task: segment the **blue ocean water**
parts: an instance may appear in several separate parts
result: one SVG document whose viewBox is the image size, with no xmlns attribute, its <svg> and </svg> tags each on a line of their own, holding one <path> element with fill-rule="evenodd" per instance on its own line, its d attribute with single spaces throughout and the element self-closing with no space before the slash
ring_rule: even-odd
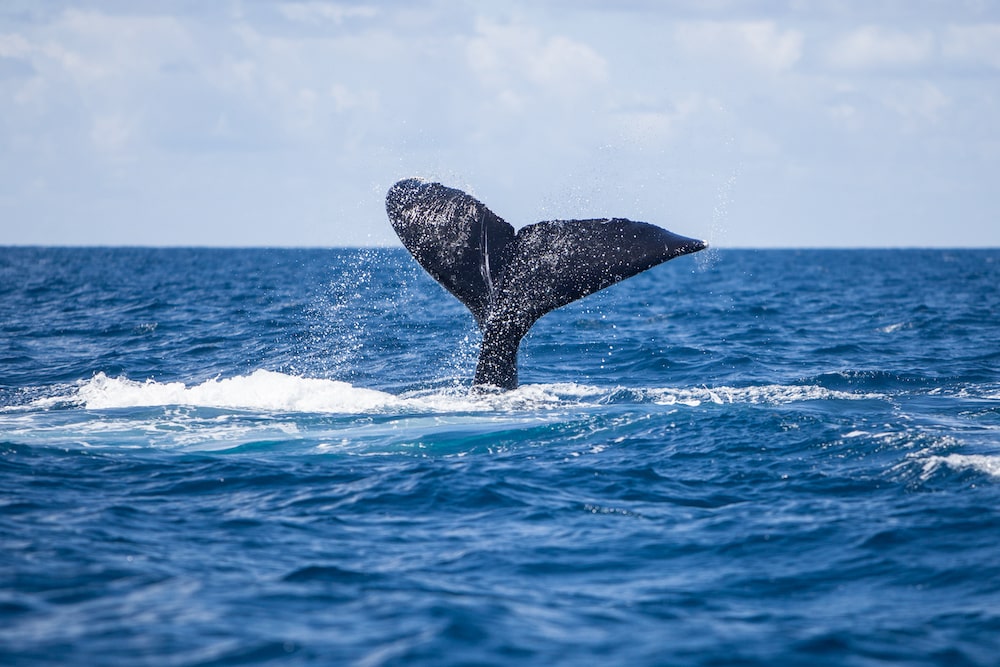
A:
<svg viewBox="0 0 1000 667">
<path fill-rule="evenodd" d="M 670 262 L 542 318 L 522 344 L 520 389 L 498 396 L 469 393 L 478 339 L 471 316 L 401 250 L 0 249 L 0 665 L 316 665 L 996 665 L 1000 647 L 1000 250 L 710 251 Z"/>
</svg>

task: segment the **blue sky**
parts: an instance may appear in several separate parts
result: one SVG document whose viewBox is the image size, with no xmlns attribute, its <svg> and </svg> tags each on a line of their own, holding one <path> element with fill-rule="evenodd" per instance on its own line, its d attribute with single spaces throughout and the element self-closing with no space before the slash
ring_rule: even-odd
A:
<svg viewBox="0 0 1000 667">
<path fill-rule="evenodd" d="M 396 245 L 383 209 L 384 193 L 396 179 L 417 174 L 469 190 L 516 227 L 543 219 L 619 216 L 648 221 L 723 247 L 1000 246 L 1000 2 L 869 0 L 542 2 L 383 2 L 368 4 L 313 2 L 75 2 L 6 0 L 0 7 L 0 244 L 279 246 Z"/>
</svg>

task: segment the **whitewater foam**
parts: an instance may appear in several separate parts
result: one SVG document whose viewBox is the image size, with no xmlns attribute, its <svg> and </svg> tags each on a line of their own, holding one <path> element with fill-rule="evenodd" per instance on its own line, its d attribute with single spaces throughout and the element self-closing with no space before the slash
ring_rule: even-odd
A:
<svg viewBox="0 0 1000 667">
<path fill-rule="evenodd" d="M 258 370 L 249 375 L 222 379 L 217 378 L 189 387 L 180 382 L 161 383 L 151 380 L 140 382 L 121 377 L 111 378 L 100 372 L 77 389 L 76 399 L 88 409 L 101 409 L 179 405 L 246 410 L 261 410 L 279 412 L 306 412 L 361 413 L 381 411 L 393 406 L 399 400 L 390 394 L 375 390 L 359 388 L 342 381 L 298 377 L 266 370 Z"/>
<path fill-rule="evenodd" d="M 885 395 L 873 393 L 854 393 L 832 390 L 813 385 L 763 385 L 759 386 L 737 387 L 722 386 L 713 388 L 674 389 L 670 388 L 646 390 L 653 401 L 660 404 L 681 404 L 691 406 L 697 406 L 704 402 L 710 402 L 718 405 L 738 403 L 761 404 L 779 404 L 818 400 L 848 400 L 881 399 Z"/>
<path fill-rule="evenodd" d="M 986 474 L 992 477 L 1000 478 L 1000 455 L 974 455 L 951 454 L 944 456 L 932 456 L 922 460 L 922 478 L 928 479 L 936 472 L 944 467 L 958 472 L 971 470 Z"/>
<path fill-rule="evenodd" d="M 99 373 L 73 387 L 70 394 L 34 400 L 29 407 L 44 409 L 67 403 L 91 410 L 144 407 L 179 406 L 285 413 L 380 414 L 502 411 L 509 412 L 628 403 L 697 407 L 703 404 L 779 404 L 818 400 L 851 400 L 884 398 L 882 394 L 842 392 L 811 385 L 768 385 L 741 387 L 657 388 L 600 387 L 575 383 L 527 384 L 509 392 L 477 393 L 460 386 L 410 391 L 397 395 L 336 380 L 304 377 L 261 369 L 247 375 L 213 379 L 189 386 L 181 382 L 138 381 Z"/>
</svg>

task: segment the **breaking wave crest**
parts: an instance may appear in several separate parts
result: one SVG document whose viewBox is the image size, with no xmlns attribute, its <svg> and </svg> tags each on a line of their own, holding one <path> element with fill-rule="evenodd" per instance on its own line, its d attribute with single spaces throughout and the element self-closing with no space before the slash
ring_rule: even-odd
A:
<svg viewBox="0 0 1000 667">
<path fill-rule="evenodd" d="M 642 404 L 696 406 L 704 404 L 778 404 L 816 400 L 854 400 L 883 398 L 880 394 L 843 392 L 814 385 L 767 385 L 743 387 L 649 388 L 605 388 L 575 383 L 529 384 L 505 393 L 477 393 L 460 386 L 412 391 L 397 395 L 336 380 L 303 377 L 266 370 L 257 370 L 251 374 L 211 380 L 189 386 L 181 382 L 136 381 L 123 377 L 112 377 L 99 373 L 75 386 L 68 394 L 34 401 L 31 407 L 42 408 L 67 403 L 94 410 L 140 407 L 179 406 L 290 413 L 366 414 L 371 413 L 515 411 L 576 406 L 637 403 Z"/>
<path fill-rule="evenodd" d="M 931 456 L 922 460 L 922 472 L 921 477 L 926 480 L 930 478 L 936 473 L 945 469 L 955 472 L 972 471 L 985 474 L 991 477 L 1000 479 L 1000 455 L 968 454 L 954 453 L 942 456 Z"/>
</svg>

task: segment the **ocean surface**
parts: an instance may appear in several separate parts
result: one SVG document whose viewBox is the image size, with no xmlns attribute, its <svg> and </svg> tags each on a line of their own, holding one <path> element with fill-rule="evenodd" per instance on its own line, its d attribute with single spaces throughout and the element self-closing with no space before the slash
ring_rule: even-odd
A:
<svg viewBox="0 0 1000 667">
<path fill-rule="evenodd" d="M 673 261 L 543 317 L 521 345 L 520 389 L 499 395 L 469 392 L 479 338 L 469 313 L 420 269 L 404 250 L 268 250 L 0 248 L 0 665 L 1000 665 L 1000 250 L 712 250 Z"/>
</svg>

